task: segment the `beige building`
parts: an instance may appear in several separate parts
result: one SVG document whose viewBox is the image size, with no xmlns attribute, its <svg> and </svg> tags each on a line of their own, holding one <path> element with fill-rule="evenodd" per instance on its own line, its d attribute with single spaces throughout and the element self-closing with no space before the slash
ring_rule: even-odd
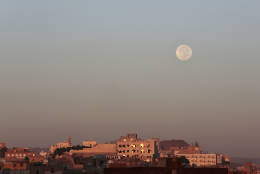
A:
<svg viewBox="0 0 260 174">
<path fill-rule="evenodd" d="M 87 146 L 87 148 L 83 148 L 82 150 L 70 150 L 70 154 L 83 153 L 100 154 L 115 154 L 116 152 L 116 145 L 114 144 L 98 144 L 94 141 L 85 141 L 81 144 L 83 144 L 83 146 Z"/>
<path fill-rule="evenodd" d="M 71 139 L 72 138 L 68 137 L 68 140 L 63 142 L 56 143 L 55 145 L 51 145 L 49 151 L 51 152 L 49 153 L 54 153 L 56 149 L 60 148 L 64 148 L 71 147 L 72 146 Z"/>
<path fill-rule="evenodd" d="M 83 141 L 82 144 L 83 146 L 92 147 L 96 146 L 97 144 L 97 142 L 95 141 Z"/>
<path fill-rule="evenodd" d="M 97 144 L 97 142 L 95 141 L 83 141 L 82 145 L 87 147 L 80 150 L 70 150 L 69 154 L 72 155 L 79 155 L 87 157 L 87 156 L 100 155 L 104 155 L 109 159 L 113 159 L 117 158 L 116 144 Z"/>
<path fill-rule="evenodd" d="M 183 156 L 187 159 L 188 159 L 191 166 L 195 165 L 195 166 L 199 167 L 204 166 L 214 166 L 222 164 L 222 159 L 223 155 L 219 154 L 212 154 L 204 153 L 206 154 L 201 153 L 185 154 L 178 153 L 175 155 L 179 157 Z"/>
<path fill-rule="evenodd" d="M 121 136 L 120 138 L 116 143 L 117 154 L 119 158 L 134 158 L 143 160 L 148 161 L 148 162 L 153 160 L 153 158 L 158 156 L 159 155 L 158 150 L 159 145 L 158 147 L 159 140 L 157 139 L 151 139 L 143 140 L 138 138 L 137 135 L 138 134 L 128 134 L 125 136 Z"/>
</svg>

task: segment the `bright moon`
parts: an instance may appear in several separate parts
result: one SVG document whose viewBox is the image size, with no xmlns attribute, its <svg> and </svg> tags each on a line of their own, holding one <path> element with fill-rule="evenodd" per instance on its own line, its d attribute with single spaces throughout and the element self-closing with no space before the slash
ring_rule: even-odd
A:
<svg viewBox="0 0 260 174">
<path fill-rule="evenodd" d="M 182 61 L 186 61 L 190 59 L 192 55 L 192 49 L 187 45 L 179 45 L 176 50 L 176 55 L 178 59 Z"/>
</svg>

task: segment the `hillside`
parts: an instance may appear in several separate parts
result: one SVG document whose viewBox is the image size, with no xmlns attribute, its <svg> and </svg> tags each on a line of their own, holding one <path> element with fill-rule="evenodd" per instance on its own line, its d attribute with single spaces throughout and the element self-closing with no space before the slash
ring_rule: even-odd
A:
<svg viewBox="0 0 260 174">
<path fill-rule="evenodd" d="M 159 145 L 161 150 L 169 150 L 170 147 L 174 146 L 181 147 L 185 147 L 189 146 L 189 144 L 183 140 L 176 140 L 172 139 L 174 140 L 166 140 L 160 141 L 160 144 Z"/>
</svg>

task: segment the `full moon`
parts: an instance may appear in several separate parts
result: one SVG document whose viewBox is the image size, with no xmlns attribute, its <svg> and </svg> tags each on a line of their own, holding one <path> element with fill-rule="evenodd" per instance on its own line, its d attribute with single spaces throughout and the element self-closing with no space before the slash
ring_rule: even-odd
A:
<svg viewBox="0 0 260 174">
<path fill-rule="evenodd" d="M 183 61 L 187 61 L 191 58 L 192 54 L 192 50 L 191 47 L 190 47 L 187 45 L 179 45 L 176 50 L 176 55 L 179 60 Z"/>
</svg>

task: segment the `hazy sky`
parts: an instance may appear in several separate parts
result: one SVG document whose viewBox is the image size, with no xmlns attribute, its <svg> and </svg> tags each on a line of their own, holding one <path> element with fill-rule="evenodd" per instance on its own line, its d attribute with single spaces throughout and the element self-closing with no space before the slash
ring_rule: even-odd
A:
<svg viewBox="0 0 260 174">
<path fill-rule="evenodd" d="M 260 141 L 259 137 L 260 127 L 260 54 L 260 21 L 259 0 L 220 0 L 216 1 L 200 0 L 163 0 L 132 0 L 128 1 L 116 0 L 91 1 L 51 0 L 38 1 L 4 0 L 0 4 L 0 141 L 4 141 L 10 146 L 36 146 L 47 147 L 51 144 L 65 139 L 68 135 L 72 136 L 73 143 L 79 143 L 83 140 L 94 139 L 102 142 L 115 139 L 129 132 L 136 132 L 143 138 L 159 137 L 161 139 L 183 139 L 189 142 L 199 141 L 203 149 L 212 152 L 222 152 L 233 156 L 260 157 Z M 189 62 L 181 62 L 176 58 L 175 49 L 180 44 L 188 44 L 193 50 L 193 55 Z"/>
</svg>

